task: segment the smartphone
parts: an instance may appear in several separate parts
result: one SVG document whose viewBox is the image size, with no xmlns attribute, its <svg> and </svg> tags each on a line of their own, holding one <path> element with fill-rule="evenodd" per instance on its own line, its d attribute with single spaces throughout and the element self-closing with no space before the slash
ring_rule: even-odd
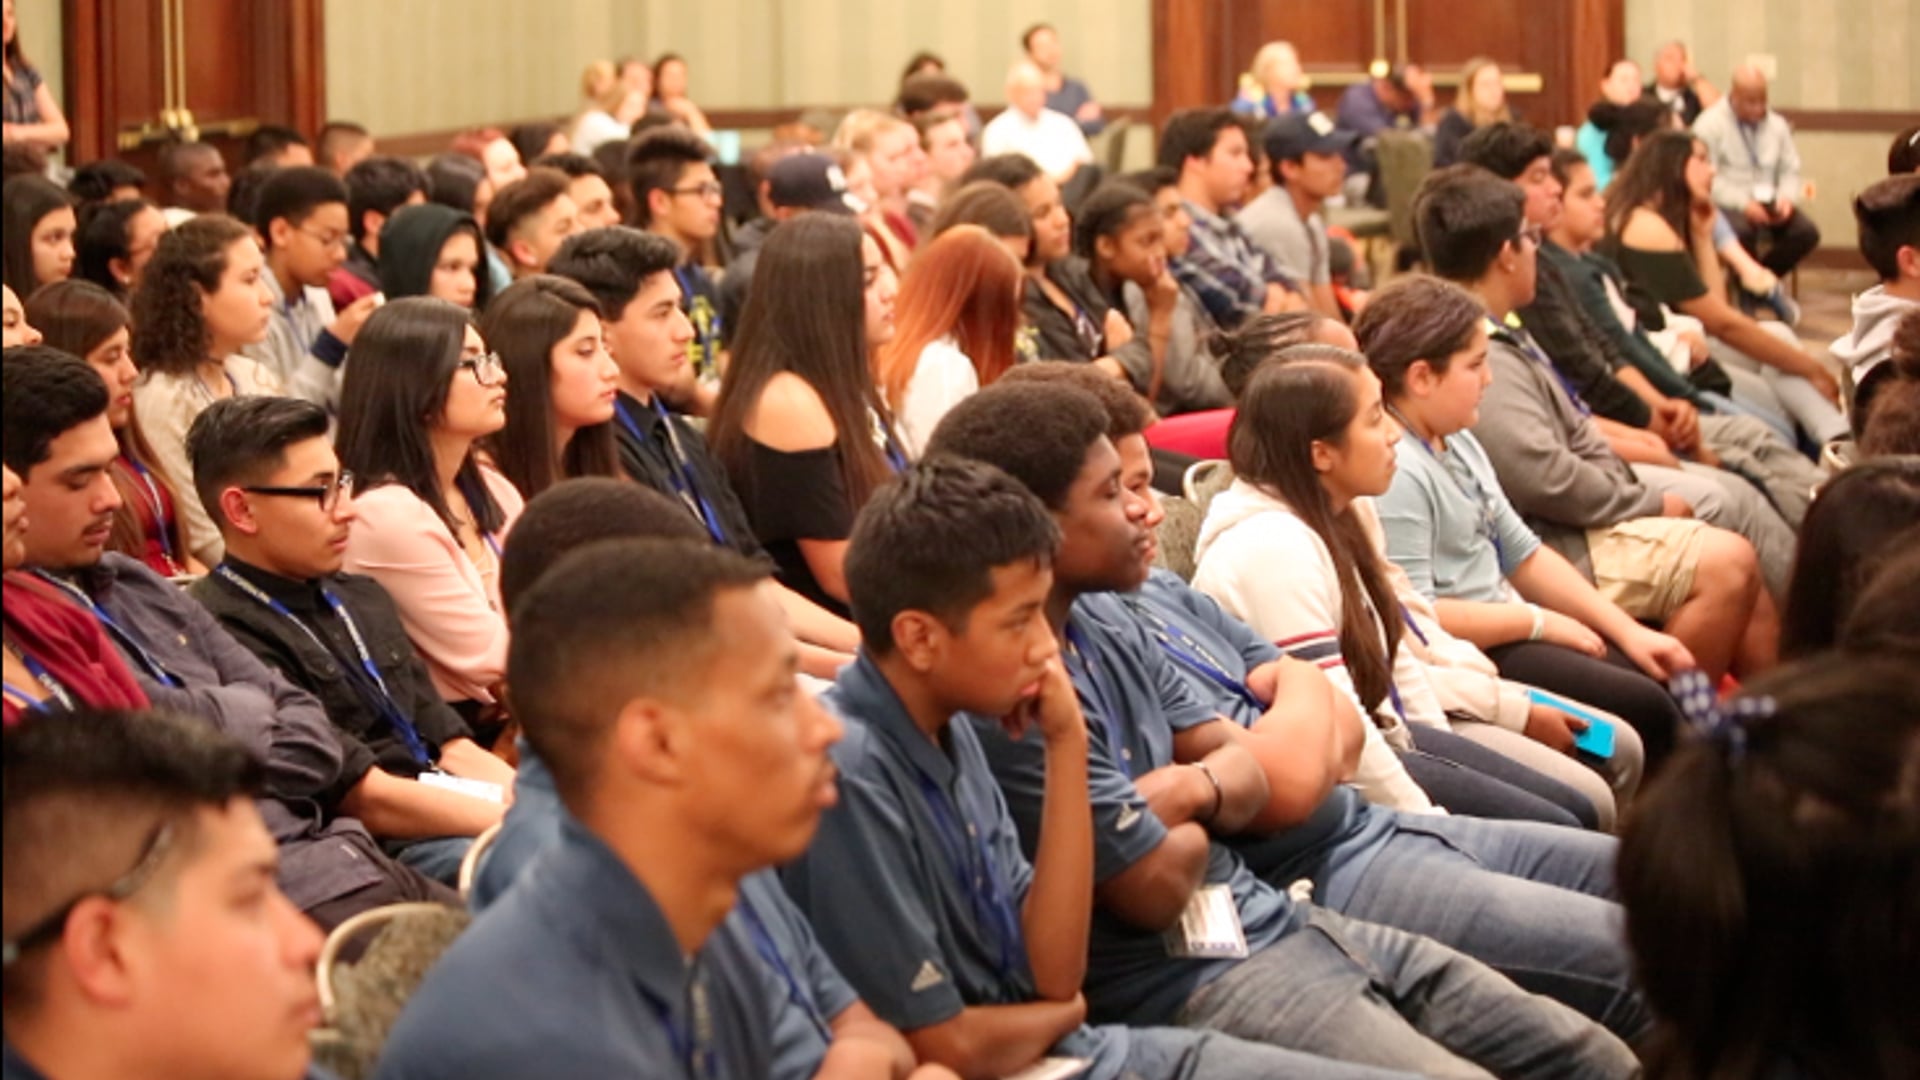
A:
<svg viewBox="0 0 1920 1080">
<path fill-rule="evenodd" d="M 1574 745 L 1580 751 L 1600 760 L 1610 760 L 1615 751 L 1615 732 L 1613 722 L 1596 714 L 1588 708 L 1561 696 L 1530 687 L 1528 691 L 1530 699 L 1536 703 L 1557 709 L 1586 722 L 1588 726 L 1584 731 L 1576 733 Z"/>
</svg>

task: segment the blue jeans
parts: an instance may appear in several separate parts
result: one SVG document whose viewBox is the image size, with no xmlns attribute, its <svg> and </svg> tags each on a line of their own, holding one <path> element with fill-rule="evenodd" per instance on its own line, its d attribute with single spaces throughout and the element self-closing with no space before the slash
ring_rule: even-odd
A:
<svg viewBox="0 0 1920 1080">
<path fill-rule="evenodd" d="M 1429 939 L 1313 907 L 1306 926 L 1266 948 L 1194 993 L 1182 1010 L 1179 1022 L 1342 1060 L 1414 1072 L 1425 1077 L 1581 1080 L 1636 1076 L 1640 1065 L 1621 1039 L 1562 1003 L 1524 991 L 1485 965 Z"/>
<path fill-rule="evenodd" d="M 473 842 L 472 837 L 444 837 L 419 840 L 389 847 L 390 853 L 402 863 L 437 881 L 452 887 L 457 887 L 460 866 Z"/>
<path fill-rule="evenodd" d="M 1301 1080 L 1417 1080 L 1412 1074 L 1336 1061 L 1302 1052 L 1241 1040 L 1217 1032 L 1158 1027 L 1130 1029 L 1130 1048 L 1119 1080 L 1246 1080 L 1250 1078 L 1286 1077 Z"/>
<path fill-rule="evenodd" d="M 1634 986 L 1620 907 L 1611 900 L 1616 840 L 1604 835 L 1530 823 L 1405 814 L 1376 808 L 1373 812 L 1394 814 L 1395 831 L 1369 862 L 1335 863 L 1315 891 L 1325 904 L 1347 916 L 1430 937 L 1496 969 L 1522 987 L 1575 1008 L 1626 1040 L 1637 1040 L 1647 1031 L 1652 1018 Z"/>
</svg>

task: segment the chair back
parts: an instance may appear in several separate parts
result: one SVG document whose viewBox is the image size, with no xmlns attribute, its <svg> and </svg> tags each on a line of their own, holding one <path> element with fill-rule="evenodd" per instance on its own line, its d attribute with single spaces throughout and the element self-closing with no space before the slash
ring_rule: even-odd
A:
<svg viewBox="0 0 1920 1080">
<path fill-rule="evenodd" d="M 1416 249 L 1418 245 L 1412 214 L 1412 199 L 1421 182 L 1433 168 L 1433 144 L 1426 136 L 1417 133 L 1401 131 L 1384 131 L 1379 136 L 1376 150 L 1380 177 L 1390 221 L 1390 231 L 1394 242 L 1404 249 Z"/>
<path fill-rule="evenodd" d="M 390 904 L 358 914 L 335 928 L 328 936 L 317 964 L 317 984 L 324 1016 L 323 1026 L 314 1032 L 312 1038 L 318 1062 L 346 1080 L 370 1077 L 386 1040 L 405 1005 L 435 963 L 473 919 L 466 910 L 426 901 Z"/>
</svg>

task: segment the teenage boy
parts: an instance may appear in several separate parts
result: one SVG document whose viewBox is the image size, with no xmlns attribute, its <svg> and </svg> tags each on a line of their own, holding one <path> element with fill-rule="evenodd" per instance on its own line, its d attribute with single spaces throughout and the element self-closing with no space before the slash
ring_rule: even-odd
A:
<svg viewBox="0 0 1920 1080">
<path fill-rule="evenodd" d="M 782 871 L 786 884 L 835 958 L 881 1016 L 903 1029 L 919 1055 L 968 1076 L 1004 1076 L 1077 1058 L 1089 1080 L 1207 1076 L 1349 1075 L 1346 1067 L 1214 1035 L 1159 1028 L 1087 1027 L 1084 996 L 1095 854 L 1088 791 L 1088 732 L 1046 613 L 1060 533 L 1039 501 L 999 470 L 975 462 L 932 458 L 877 493 L 859 516 L 848 555 L 848 583 L 865 641 L 862 657 L 840 676 L 828 700 L 851 724 L 834 758 L 841 775 L 842 805 L 828 812 L 808 853 Z M 1030 863 L 970 719 L 1036 735 L 1044 808 Z"/>
<path fill-rule="evenodd" d="M 1083 593 L 1137 585 L 1151 538 L 1141 526 L 1147 506 L 1121 485 L 1121 464 L 1099 402 L 1073 386 L 1018 383 L 988 388 L 962 402 L 937 427 L 928 451 L 987 461 L 1018 477 L 1051 511 L 1064 539 L 1045 598 L 1035 601 L 1059 641 L 1088 725 L 1089 788 L 1093 805 L 1096 900 L 1086 987 L 1093 1017 L 1133 1024 L 1179 1023 L 1338 1058 L 1436 1075 L 1627 1075 L 1636 1066 L 1617 1037 L 1558 1002 L 1528 994 L 1480 963 L 1430 939 L 1308 906 L 1259 880 L 1232 849 L 1211 839 L 1259 828 L 1272 794 L 1258 754 L 1232 725 L 1192 698 L 1144 631 L 1125 636 L 1076 599 Z M 1052 794 L 1042 781 L 1053 765 L 1040 742 L 976 717 L 971 720 L 1029 851 L 1040 841 Z"/>
<path fill-rule="evenodd" d="M 1637 618 L 1660 621 L 1715 679 L 1736 664 L 1761 668 L 1771 663 L 1778 623 L 1771 600 L 1761 591 L 1756 556 L 1747 540 L 1694 519 L 1685 498 L 1646 486 L 1611 448 L 1563 385 L 1559 374 L 1525 329 L 1511 326 L 1506 317 L 1534 298 L 1539 235 L 1526 225 L 1521 188 L 1474 165 L 1458 165 L 1430 174 L 1415 197 L 1414 216 L 1420 241 L 1433 272 L 1472 291 L 1486 308 L 1491 375 L 1473 432 L 1487 452 L 1505 494 L 1536 533 L 1588 573 L 1604 594 Z"/>
<path fill-rule="evenodd" d="M 1341 193 L 1347 172 L 1345 155 L 1357 136 L 1337 128 L 1331 119 L 1318 112 L 1305 115 L 1290 112 L 1270 122 L 1262 139 L 1274 184 L 1247 204 L 1234 219 L 1290 277 L 1306 286 L 1309 308 L 1327 317 L 1340 318 L 1342 314 L 1332 291 L 1328 231 L 1321 212 L 1327 201 Z"/>
<path fill-rule="evenodd" d="M 312 167 L 316 163 L 310 143 L 298 130 L 282 125 L 266 124 L 258 126 L 247 138 L 243 146 L 243 164 L 248 167 L 262 163 L 277 168 Z"/>
<path fill-rule="evenodd" d="M 464 722 L 443 700 L 409 641 L 390 597 L 374 579 L 340 572 L 354 515 L 350 476 L 342 476 L 323 409 L 298 399 L 258 396 L 219 400 L 196 418 L 186 437 L 197 494 L 226 541 L 226 559 L 189 590 L 255 656 L 321 701 L 340 739 L 345 761 L 327 800 L 359 819 L 403 862 L 448 885 L 457 885 L 458 869 L 472 839 L 500 820 L 513 778 L 512 768 L 478 746 Z"/>
<path fill-rule="evenodd" d="M 1832 342 L 1832 355 L 1850 369 L 1855 386 L 1852 414 L 1856 425 L 1863 424 L 1872 396 L 1893 372 L 1886 360 L 1891 356 L 1895 325 L 1920 307 L 1920 176 L 1909 174 L 1884 179 L 1863 191 L 1853 202 L 1861 252 L 1881 282 L 1853 299 L 1853 325 L 1848 334 Z"/>
<path fill-rule="evenodd" d="M 489 206 L 486 223 L 487 243 L 503 256 L 514 279 L 545 272 L 547 263 L 565 240 L 580 230 L 578 209 L 570 194 L 571 180 L 563 173 L 552 168 L 538 167 L 528 170 L 524 177 L 501 188 Z"/>
<path fill-rule="evenodd" d="M 318 701 L 264 665 L 223 630 L 210 613 L 140 561 L 104 551 L 120 499 L 107 471 L 120 452 L 107 419 L 108 393 L 96 372 L 83 362 L 51 349 L 14 349 L 0 368 L 4 379 L 5 464 L 21 477 L 27 506 L 26 563 L 103 626 L 153 706 L 197 717 L 238 740 L 266 765 L 266 782 L 259 810 L 282 850 L 279 885 L 299 907 L 327 929 L 372 906 L 403 900 L 456 900 L 453 892 L 387 857 L 359 822 L 323 801 L 338 782 L 343 759 L 339 740 Z"/>
<path fill-rule="evenodd" d="M 163 211 L 169 227 L 175 227 L 200 213 L 225 213 L 232 182 L 232 178 L 220 150 L 210 143 L 174 141 L 162 145 L 158 158 L 162 195 L 166 204 Z"/>
<path fill-rule="evenodd" d="M 4 1048 L 0 1071 L 9 1080 L 66 1080 L 87 1077 L 192 1077 L 207 1080 L 296 1080 L 309 1074 L 309 1033 L 322 1019 L 312 975 L 322 937 L 275 886 L 275 845 L 253 803 L 262 786 L 261 766 L 242 746 L 193 720 L 160 713 L 108 712 L 30 723 L 6 732 L 0 826 L 4 833 Z"/>
<path fill-rule="evenodd" d="M 605 172 L 599 164 L 587 156 L 570 152 L 544 155 L 533 162 L 532 167 L 553 168 L 569 178 L 569 193 L 575 205 L 579 232 L 619 224 L 621 214 Z"/>
<path fill-rule="evenodd" d="M 273 300 L 267 337 L 242 351 L 272 370 L 291 394 L 332 408 L 337 404 L 342 365 L 357 333 L 379 302 L 374 295 L 362 296 L 336 314 L 327 290 L 329 278 L 346 260 L 350 231 L 347 187 L 335 174 L 315 166 L 278 168 L 262 185 L 256 203 L 255 226 L 265 245 L 266 272 L 261 276 Z"/>
<path fill-rule="evenodd" d="M 1296 309 L 1305 303 L 1294 280 L 1229 216 L 1245 198 L 1254 172 L 1246 130 L 1230 110 L 1221 107 L 1178 111 L 1169 120 L 1160 142 L 1158 164 L 1177 171 L 1177 185 L 1190 221 L 1191 244 L 1186 254 L 1172 261 L 1176 277 L 1197 293 L 1216 322 L 1228 329 L 1234 328 L 1256 313 Z"/>
<path fill-rule="evenodd" d="M 682 291 L 681 307 L 693 325 L 696 337 L 691 353 L 693 378 L 708 385 L 717 382 L 722 365 L 720 358 L 724 327 L 719 315 L 717 284 L 703 262 L 704 251 L 718 233 L 724 193 L 713 166 L 710 146 L 690 131 L 672 126 L 656 128 L 635 139 L 629 152 L 628 173 L 636 205 L 636 225 L 675 242 L 681 255 L 674 272 Z M 702 404 L 711 405 L 711 389 L 701 395 Z"/>
<path fill-rule="evenodd" d="M 363 125 L 350 121 L 329 121 L 320 129 L 317 141 L 317 164 L 344 177 L 359 163 L 373 156 L 377 149 L 374 139 Z"/>
<path fill-rule="evenodd" d="M 807 848 L 821 812 L 835 801 L 834 770 L 826 751 L 840 737 L 840 723 L 797 687 L 798 653 L 778 605 L 764 588 L 767 567 L 726 549 L 668 541 L 617 541 L 575 551 L 540 578 L 516 603 L 508 674 L 516 712 L 569 813 L 539 864 L 456 940 L 412 997 L 386 1046 L 380 1078 L 571 1076 L 766 1076 L 773 1025 L 754 946 L 720 930 L 749 874 L 795 859 Z"/>
<path fill-rule="evenodd" d="M 426 202 L 428 181 L 419 167 L 403 158 L 384 156 L 365 158 L 345 172 L 349 229 L 352 235 L 346 261 L 328 277 L 327 292 L 336 310 L 344 309 L 363 296 L 382 291 L 378 262 L 380 233 L 386 221 L 401 207 Z"/>
<path fill-rule="evenodd" d="M 622 465 L 629 476 L 675 500 L 715 543 L 753 556 L 763 553 L 724 469 L 712 457 L 701 432 L 665 404 L 664 397 L 683 383 L 695 330 L 683 311 L 677 247 L 657 234 L 617 226 L 587 232 L 569 240 L 551 262 L 551 272 L 583 285 L 600 303 L 608 349 L 620 371 L 615 427 Z M 853 625 L 781 585 L 775 588 L 802 643 L 803 667 L 811 674 L 829 679 L 859 644 Z"/>
</svg>

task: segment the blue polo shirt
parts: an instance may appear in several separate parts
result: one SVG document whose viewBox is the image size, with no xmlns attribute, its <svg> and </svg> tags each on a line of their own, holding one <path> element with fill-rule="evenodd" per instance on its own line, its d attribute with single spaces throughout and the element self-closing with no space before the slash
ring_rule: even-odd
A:
<svg viewBox="0 0 1920 1080">
<path fill-rule="evenodd" d="M 1135 789 L 1130 778 L 1173 763 L 1173 733 L 1218 719 L 1217 709 L 1197 696 L 1135 619 L 1100 614 L 1104 602 L 1084 596 L 1075 603 L 1067 624 L 1069 648 L 1063 654 L 1089 725 L 1089 781 L 1095 829 L 1096 881 L 1107 882 L 1156 849 L 1167 831 Z M 1171 1023 L 1195 990 L 1228 971 L 1238 961 L 1173 958 L 1161 934 L 1133 927 L 1097 907 L 1092 924 L 1087 994 L 1091 1014 L 1103 1021 L 1134 1024 Z M 1044 801 L 1044 748 L 1036 730 L 1015 741 L 993 719 L 973 718 L 973 726 L 1027 849 L 1037 842 Z M 1285 894 L 1259 880 L 1230 848 L 1214 843 L 1203 882 L 1229 886 L 1237 905 L 1250 950 L 1256 951 L 1304 924 L 1304 915 Z"/>
<path fill-rule="evenodd" d="M 864 652 L 840 676 L 824 700 L 847 721 L 845 737 L 831 751 L 840 775 L 840 804 L 827 813 L 807 854 L 781 871 L 785 885 L 831 954 L 875 1013 L 906 1032 L 949 1021 L 968 1007 L 1027 1003 L 1037 999 L 1019 919 L 1033 875 L 1010 816 L 970 725 L 957 717 L 946 729 L 943 748 L 921 732 L 878 667 Z M 1083 1027 L 1057 1043 L 1052 1053 L 1093 1059 L 1089 1078 L 1112 1080 L 1126 1067 L 1130 1039 L 1125 1029 Z"/>
<path fill-rule="evenodd" d="M 1101 594 L 1085 597 L 1087 615 L 1107 625 L 1124 627 L 1128 619 L 1145 628 L 1193 692 L 1226 717 L 1249 729 L 1264 713 L 1264 707 L 1240 690 L 1250 669 L 1279 658 L 1279 649 L 1171 571 L 1155 569 L 1141 589 L 1131 594 Z M 1234 837 L 1224 839 L 1260 878 L 1282 888 L 1301 878 L 1324 882 L 1333 868 L 1359 859 L 1362 871 L 1393 833 L 1392 815 L 1380 812 L 1350 786 L 1338 783 L 1306 822 L 1265 837 Z M 1323 903 L 1337 898 L 1322 895 Z"/>
<path fill-rule="evenodd" d="M 758 984 L 773 1016 L 771 1080 L 811 1080 L 824 1059 L 831 1041 L 831 1020 L 860 999 L 820 946 L 804 916 L 795 908 L 772 871 L 762 871 L 741 880 L 736 906 L 721 927 L 746 954 L 758 958 Z M 514 802 L 476 874 L 468 901 L 477 913 L 495 904 L 542 851 L 556 844 L 568 817 L 542 759 L 522 742 Z"/>
<path fill-rule="evenodd" d="M 400 1016 L 375 1074 L 379 1080 L 482 1080 L 545 1076 L 619 1076 L 684 1077 L 693 1080 L 766 1075 L 771 1063 L 768 1033 L 773 1027 L 755 956 L 731 934 L 717 931 L 692 957 L 685 957 L 664 915 L 646 889 L 608 846 L 570 817 L 555 844 L 532 865 L 525 879 L 478 918 L 431 971 Z"/>
</svg>

